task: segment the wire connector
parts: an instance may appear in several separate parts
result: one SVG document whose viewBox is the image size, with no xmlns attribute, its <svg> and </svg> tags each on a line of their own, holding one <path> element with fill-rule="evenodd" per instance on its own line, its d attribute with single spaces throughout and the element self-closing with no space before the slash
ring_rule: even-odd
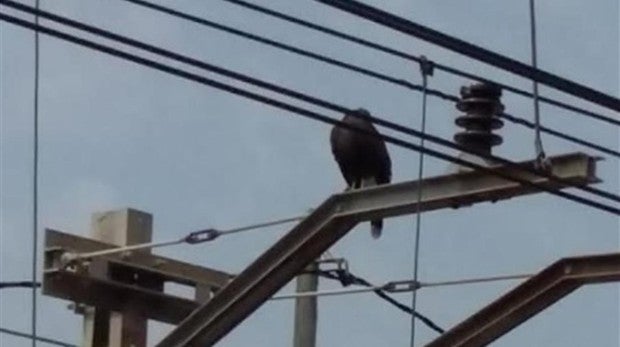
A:
<svg viewBox="0 0 620 347">
<path fill-rule="evenodd" d="M 421 74 L 426 77 L 427 76 L 433 76 L 435 65 L 436 64 L 432 61 L 427 59 L 427 57 L 423 55 L 422 54 L 419 58 L 419 63 Z"/>
<path fill-rule="evenodd" d="M 404 280 L 400 281 L 394 281 L 386 283 L 381 289 L 391 293 L 406 292 L 412 292 L 418 290 L 421 286 L 419 281 L 413 280 Z"/>
<path fill-rule="evenodd" d="M 184 238 L 184 242 L 191 244 L 197 244 L 214 240 L 222 234 L 219 230 L 212 228 L 196 231 L 189 234 Z"/>
</svg>

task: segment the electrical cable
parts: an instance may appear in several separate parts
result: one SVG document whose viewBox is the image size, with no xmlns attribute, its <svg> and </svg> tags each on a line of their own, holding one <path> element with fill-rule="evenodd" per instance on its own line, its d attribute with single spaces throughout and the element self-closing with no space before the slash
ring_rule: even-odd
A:
<svg viewBox="0 0 620 347">
<path fill-rule="evenodd" d="M 421 228 L 421 213 L 422 187 L 417 192 L 417 202 L 415 216 L 414 250 L 413 255 L 413 281 L 417 283 L 418 277 Z M 422 76 L 424 90 L 422 96 L 422 112 L 420 130 L 423 134 L 426 133 L 427 105 L 427 99 L 428 77 L 433 75 L 434 68 L 432 63 L 428 62 L 423 55 L 422 61 L 420 64 L 420 72 Z M 424 170 L 424 154 L 421 150 L 419 153 L 418 170 L 418 182 L 422 181 Z M 410 346 L 413 347 L 415 342 L 416 328 L 416 321 L 412 315 L 411 324 Z M 417 307 L 417 292 L 415 289 L 412 294 L 411 308 L 415 311 Z M 420 147 L 424 149 L 425 145 L 423 137 L 420 141 Z"/>
<path fill-rule="evenodd" d="M 189 14 L 167 7 L 142 0 L 122 0 L 127 2 L 202 25 L 234 35 L 265 44 L 269 46 L 277 48 L 355 72 L 412 90 L 421 92 L 423 87 L 418 85 L 396 77 L 390 76 L 355 65 L 312 52 L 290 45 L 261 36 L 231 27 Z M 591 148 L 620 158 L 620 152 L 615 151 L 562 133 L 539 125 L 540 130 L 553 136 Z M 446 100 L 453 101 L 458 101 L 459 97 L 437 90 L 431 89 L 427 89 L 427 94 Z M 502 114 L 499 116 L 513 123 L 525 126 L 529 123 L 524 119 L 507 114 Z M 489 83 L 494 83 L 510 90 L 508 86 L 486 80 Z M 420 62 L 421 58 L 415 56 L 415 61 Z"/>
<path fill-rule="evenodd" d="M 181 244 L 188 244 L 192 245 L 212 241 L 221 236 L 227 235 L 274 226 L 288 223 L 300 220 L 306 217 L 305 215 L 290 217 L 228 229 L 220 230 L 212 228 L 194 231 L 179 239 L 156 242 L 143 243 L 119 247 L 84 253 L 66 253 L 63 259 L 66 265 L 81 260 L 89 260 L 96 257 L 106 256 L 121 253 L 143 250 L 147 250 Z"/>
<path fill-rule="evenodd" d="M 533 92 L 534 96 L 533 100 L 535 124 L 535 145 L 536 157 L 539 162 L 539 166 L 543 167 L 547 165 L 546 160 L 546 155 L 544 150 L 541 136 L 540 117 L 540 109 L 539 100 L 538 81 L 532 81 L 533 85 Z M 535 8 L 534 0 L 530 0 L 529 3 L 530 12 L 531 50 L 532 67 L 536 69 L 538 68 L 537 60 L 536 31 Z"/>
<path fill-rule="evenodd" d="M 378 289 L 372 284 L 366 280 L 349 272 L 339 271 L 318 271 L 318 275 L 322 277 L 337 280 L 345 287 L 354 284 L 372 288 L 374 293 L 381 298 L 402 311 L 417 318 L 430 328 L 440 334 L 442 334 L 446 331 L 438 325 L 432 320 L 426 316 L 416 311 L 404 304 L 403 304 L 389 295 L 382 289 Z M 415 290 L 415 286 L 411 286 L 411 290 Z"/>
<path fill-rule="evenodd" d="M 14 330 L 0 327 L 0 333 L 4 333 L 10 335 L 24 338 L 28 339 L 32 339 L 49 344 L 65 347 L 78 347 L 77 345 L 64 342 L 50 338 L 40 337 Z"/>
<path fill-rule="evenodd" d="M 43 11 L 38 11 L 32 7 L 9 0 L 0 0 L 0 4 L 30 13 L 38 13 L 41 17 L 70 26 L 153 53 L 228 77 L 232 78 L 325 108 L 342 113 L 348 113 L 352 110 L 337 104 L 277 85 L 234 71 L 151 45 L 73 20 Z M 406 134 L 425 139 L 437 144 L 481 157 L 487 160 L 505 165 L 513 169 L 538 175 L 567 186 L 573 187 L 620 203 L 619 195 L 588 186 L 576 186 L 569 181 L 561 179 L 541 170 L 528 170 L 509 160 L 489 154 L 482 154 L 450 141 L 433 135 L 425 134 L 413 129 L 379 118 L 370 116 L 369 119 L 374 123 Z M 107 46 L 101 45 L 94 42 L 46 27 L 47 34 L 54 36 L 113 55 L 122 56 L 126 59 L 177 75 L 178 69 Z M 184 72 L 186 78 L 197 77 L 205 83 L 220 89 L 232 89 L 231 92 L 239 95 L 243 94 L 249 98 L 274 105 L 270 100 L 284 106 L 282 102 L 277 101 L 249 92 L 200 76 Z M 12 21 L 20 21 L 31 26 L 33 24 L 13 17 Z M 310 115 L 306 113 L 305 117 L 316 118 L 318 114 Z M 290 106 L 283 108 L 290 110 Z M 324 120 L 330 117 L 323 117 Z"/>
<path fill-rule="evenodd" d="M 40 282 L 34 282 L 31 280 L 29 281 L 10 281 L 0 282 L 0 289 L 11 288 L 25 288 L 40 287 Z"/>
<path fill-rule="evenodd" d="M 349 34 L 289 15 L 284 13 L 242 0 L 221 0 L 256 12 L 294 24 L 341 39 L 403 59 L 420 63 L 420 57 L 386 46 Z M 436 69 L 461 77 L 478 81 L 497 85 L 516 94 L 527 97 L 532 98 L 533 94 L 525 90 L 521 89 L 471 73 L 467 72 L 436 62 L 434 62 Z M 585 109 L 542 96 L 538 97 L 542 102 L 577 113 L 618 126 L 620 126 L 620 120 Z"/>
<path fill-rule="evenodd" d="M 0 14 L 0 19 L 9 23 L 34 30 L 38 30 L 46 34 L 111 55 L 164 72 L 241 96 L 308 118 L 354 130 L 359 132 L 366 133 L 363 129 L 345 124 L 339 121 L 318 113 L 258 94 L 179 69 L 111 47 L 93 42 L 82 38 L 47 27 L 39 25 L 5 14 Z M 620 209 L 600 202 L 551 188 L 520 178 L 514 175 L 468 161 L 434 150 L 427 148 L 425 152 L 430 155 L 453 163 L 488 173 L 531 187 L 592 207 L 615 214 L 620 214 Z M 372 122 L 411 135 L 425 138 L 430 141 L 468 152 L 467 149 L 449 141 L 428 134 L 423 136 L 418 131 L 372 116 Z M 522 172 L 532 173 L 547 178 L 554 182 L 587 191 L 599 191 L 587 186 L 576 186 L 565 180 L 554 177 L 542 172 L 524 168 L 520 165 L 502 158 L 494 156 L 489 156 L 490 159 L 502 163 L 506 163 L 507 167 Z M 382 139 L 392 144 L 415 151 L 422 150 L 419 146 L 392 136 L 380 135 Z M 614 200 L 613 194 L 606 192 L 601 194 L 610 195 Z M 340 109 L 347 109 L 336 105 Z"/>
<path fill-rule="evenodd" d="M 362 18 L 371 21 L 391 29 L 425 41 L 468 57 L 512 73 L 538 82 L 563 92 L 615 111 L 620 111 L 620 100 L 615 97 L 549 72 L 531 67 L 516 60 L 449 35 L 443 33 L 390 13 L 355 0 L 314 0 Z"/>
<path fill-rule="evenodd" d="M 31 286 L 32 290 L 31 297 L 31 320 L 32 346 L 36 347 L 37 341 L 37 284 L 38 246 L 38 186 L 39 176 L 38 172 L 39 160 L 39 54 L 39 32 L 35 30 L 34 33 L 34 81 L 33 102 L 34 106 L 33 113 L 33 148 L 32 205 L 32 231 L 33 235 L 32 246 L 32 275 Z M 35 24 L 39 25 L 39 18 L 38 11 L 40 6 L 40 0 L 35 0 L 35 8 L 38 12 L 33 15 Z"/>
</svg>

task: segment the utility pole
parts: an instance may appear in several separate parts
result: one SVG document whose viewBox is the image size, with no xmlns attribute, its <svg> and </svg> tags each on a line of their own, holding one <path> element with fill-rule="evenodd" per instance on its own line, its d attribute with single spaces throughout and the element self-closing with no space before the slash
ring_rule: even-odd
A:
<svg viewBox="0 0 620 347">
<path fill-rule="evenodd" d="M 317 300 L 316 296 L 310 296 L 306 297 L 296 297 L 295 310 L 294 335 L 293 340 L 293 347 L 316 347 L 317 317 Z M 304 273 L 297 276 L 296 281 L 296 293 L 311 292 L 316 292 L 318 289 L 318 276 L 316 272 L 318 269 L 318 263 L 313 262 L 305 268 Z"/>
<path fill-rule="evenodd" d="M 84 312 L 83 342 L 81 346 L 88 347 L 146 347 L 147 335 L 147 319 L 135 312 L 128 310 L 122 313 L 99 309 L 92 307 L 87 307 Z M 120 210 L 93 214 L 91 224 L 91 235 L 97 240 L 120 246 L 151 242 L 152 236 L 152 216 L 147 213 L 132 209 Z"/>
</svg>

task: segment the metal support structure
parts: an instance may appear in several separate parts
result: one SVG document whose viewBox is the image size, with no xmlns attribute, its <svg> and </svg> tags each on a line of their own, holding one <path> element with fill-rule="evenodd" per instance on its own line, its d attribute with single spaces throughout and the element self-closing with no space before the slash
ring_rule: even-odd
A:
<svg viewBox="0 0 620 347">
<path fill-rule="evenodd" d="M 484 201 L 496 201 L 539 191 L 493 175 L 473 171 L 427 178 L 422 180 L 375 187 L 333 195 L 322 204 L 251 264 L 212 299 L 194 312 L 157 345 L 161 347 L 202 346 L 212 346 L 273 295 L 302 270 L 342 237 L 358 223 L 373 219 L 391 217 L 420 211 L 424 212 L 445 208 L 465 206 Z M 596 159 L 580 152 L 551 158 L 553 174 L 576 183 L 585 185 L 600 181 L 595 177 Z M 565 188 L 542 177 L 529 173 L 516 173 L 498 165 L 497 170 L 505 170 L 518 175 L 523 179 L 556 189 Z M 530 161 L 521 164 L 532 168 L 536 162 Z M 422 194 L 418 204 L 418 192 L 421 188 Z"/>
<path fill-rule="evenodd" d="M 43 294 L 96 307 L 101 310 L 124 312 L 130 308 L 147 318 L 171 324 L 177 324 L 198 307 L 199 303 L 205 302 L 230 281 L 232 275 L 219 271 L 194 265 L 141 251 L 123 253 L 98 257 L 85 264 L 77 264 L 68 268 L 64 268 L 63 257 L 67 252 L 76 253 L 90 252 L 113 248 L 114 245 L 48 229 L 45 234 L 45 266 L 43 278 Z M 162 284 L 168 282 L 195 287 L 195 300 L 180 297 L 164 293 Z M 100 322 L 105 325 L 106 319 Z"/>
<path fill-rule="evenodd" d="M 295 315 L 293 339 L 293 347 L 316 347 L 317 317 L 318 309 L 316 296 L 310 297 L 300 297 L 295 299 Z M 317 291 L 319 279 L 317 274 L 315 273 L 318 269 L 318 263 L 313 262 L 305 268 L 308 273 L 297 276 L 296 283 L 296 293 L 309 293 Z"/>
<path fill-rule="evenodd" d="M 484 346 L 489 344 L 527 320 L 536 314 L 550 306 L 583 285 L 616 281 L 620 281 L 620 253 L 568 258 L 561 259 L 465 320 L 427 345 L 429 347 L 449 346 L 454 347 L 465 347 Z"/>
<path fill-rule="evenodd" d="M 88 307 L 84 313 L 83 346 L 90 347 L 106 346 L 115 347 L 146 347 L 147 335 L 147 320 L 129 305 L 122 313 L 98 308 Z M 150 242 L 152 234 L 152 215 L 140 211 L 129 209 L 94 214 L 92 218 L 91 232 L 96 239 L 120 246 L 129 245 L 137 243 Z"/>
</svg>

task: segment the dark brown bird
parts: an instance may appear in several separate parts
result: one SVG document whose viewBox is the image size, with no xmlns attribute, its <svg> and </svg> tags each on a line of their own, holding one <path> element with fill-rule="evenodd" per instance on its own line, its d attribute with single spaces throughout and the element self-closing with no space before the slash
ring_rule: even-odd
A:
<svg viewBox="0 0 620 347">
<path fill-rule="evenodd" d="M 391 161 L 385 143 L 381 138 L 336 125 L 331 131 L 330 140 L 332 152 L 348 185 L 346 190 L 391 183 Z M 373 134 L 379 134 L 369 118 L 370 114 L 366 109 L 358 109 L 345 115 L 341 121 L 352 126 L 363 129 Z M 371 221 L 371 235 L 376 239 L 381 235 L 383 223 L 382 219 Z"/>
</svg>

